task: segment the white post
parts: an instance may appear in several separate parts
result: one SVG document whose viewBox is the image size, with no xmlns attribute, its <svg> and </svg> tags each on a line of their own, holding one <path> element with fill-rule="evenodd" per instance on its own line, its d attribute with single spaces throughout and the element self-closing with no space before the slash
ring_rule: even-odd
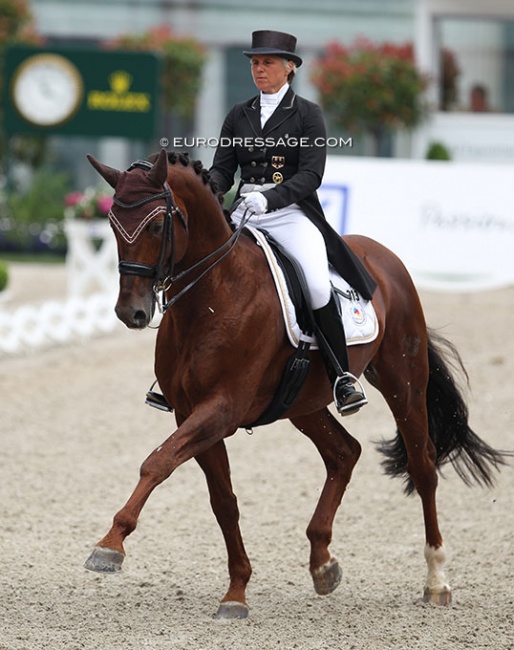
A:
<svg viewBox="0 0 514 650">
<path fill-rule="evenodd" d="M 73 296 L 83 296 L 89 293 L 98 292 L 112 293 L 116 291 L 118 286 L 117 254 L 116 241 L 108 221 L 92 220 L 66 219 L 65 224 L 65 231 L 68 243 L 68 249 L 66 261 L 69 293 Z"/>
</svg>

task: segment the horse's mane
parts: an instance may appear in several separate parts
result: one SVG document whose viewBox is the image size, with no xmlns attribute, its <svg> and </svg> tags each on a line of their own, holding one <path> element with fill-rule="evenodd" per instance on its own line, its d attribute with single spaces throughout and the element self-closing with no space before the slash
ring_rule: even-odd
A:
<svg viewBox="0 0 514 650">
<path fill-rule="evenodd" d="M 224 195 L 219 190 L 218 185 L 211 177 L 208 170 L 203 165 L 202 160 L 192 160 L 188 152 L 167 152 L 168 162 L 172 165 L 181 164 L 185 167 L 191 167 L 195 172 L 200 177 L 204 184 L 208 186 L 217 198 L 221 206 L 223 206 Z M 147 160 L 153 164 L 157 160 L 159 153 L 155 153 L 148 156 Z"/>
</svg>

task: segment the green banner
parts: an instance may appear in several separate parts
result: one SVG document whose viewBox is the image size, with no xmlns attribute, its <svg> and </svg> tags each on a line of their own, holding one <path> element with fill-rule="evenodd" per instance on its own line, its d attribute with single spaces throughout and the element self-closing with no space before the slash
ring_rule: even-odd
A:
<svg viewBox="0 0 514 650">
<path fill-rule="evenodd" d="M 149 139 L 156 135 L 159 123 L 160 60 L 157 54 L 84 49 L 11 47 L 7 50 L 6 57 L 4 99 L 4 126 L 7 134 L 45 134 L 123 137 L 137 139 Z"/>
</svg>

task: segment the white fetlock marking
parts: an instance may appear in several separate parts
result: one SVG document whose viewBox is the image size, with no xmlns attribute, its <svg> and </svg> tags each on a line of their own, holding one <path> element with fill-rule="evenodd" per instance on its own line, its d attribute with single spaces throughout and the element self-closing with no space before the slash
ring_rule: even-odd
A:
<svg viewBox="0 0 514 650">
<path fill-rule="evenodd" d="M 447 582 L 443 568 L 446 560 L 446 553 L 443 545 L 438 548 L 437 549 L 427 544 L 424 550 L 424 555 L 427 565 L 427 575 L 425 589 L 431 593 L 445 591 L 450 591 L 450 586 Z"/>
<path fill-rule="evenodd" d="M 331 557 L 328 561 L 316 569 L 313 570 L 313 576 L 322 576 L 326 574 L 330 569 L 333 565 L 338 564 L 338 560 L 334 557 Z"/>
</svg>

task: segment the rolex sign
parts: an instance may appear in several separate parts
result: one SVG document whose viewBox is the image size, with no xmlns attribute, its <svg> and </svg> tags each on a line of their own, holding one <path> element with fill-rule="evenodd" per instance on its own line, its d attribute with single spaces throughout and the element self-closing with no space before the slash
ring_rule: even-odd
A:
<svg viewBox="0 0 514 650">
<path fill-rule="evenodd" d="M 23 46 L 9 48 L 6 55 L 6 71 L 3 98 L 6 131 L 10 134 L 23 133 L 118 137 L 138 139 L 149 139 L 155 136 L 158 128 L 159 108 L 160 59 L 156 54 L 97 50 L 49 48 L 31 48 Z"/>
</svg>

